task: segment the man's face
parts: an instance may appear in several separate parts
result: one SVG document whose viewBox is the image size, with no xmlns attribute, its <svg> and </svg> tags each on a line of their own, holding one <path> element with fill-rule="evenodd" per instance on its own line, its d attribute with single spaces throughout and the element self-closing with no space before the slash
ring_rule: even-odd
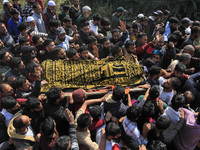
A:
<svg viewBox="0 0 200 150">
<path fill-rule="evenodd" d="M 16 5 L 14 6 L 18 6 L 19 2 L 19 0 L 15 0 L 12 2 Z"/>
<path fill-rule="evenodd" d="M 22 60 L 18 67 L 18 71 L 22 72 L 25 68 L 25 66 L 23 62 Z"/>
<path fill-rule="evenodd" d="M 118 57 L 122 57 L 123 55 L 123 51 L 121 50 L 117 55 Z"/>
<path fill-rule="evenodd" d="M 147 42 L 147 36 L 144 36 L 140 39 L 139 40 L 140 45 L 145 45 Z"/>
<path fill-rule="evenodd" d="M 98 45 L 97 41 L 93 42 L 92 42 L 91 46 L 93 47 L 94 46 L 98 46 Z"/>
<path fill-rule="evenodd" d="M 27 28 L 21 31 L 21 35 L 24 36 L 28 35 L 28 33 L 29 29 Z"/>
<path fill-rule="evenodd" d="M 23 90 L 23 92 L 28 92 L 32 90 L 31 84 L 27 79 L 23 84 L 22 86 Z"/>
<path fill-rule="evenodd" d="M 72 59 L 73 60 L 78 61 L 80 57 L 78 53 L 75 53 L 77 54 L 73 56 Z"/>
<path fill-rule="evenodd" d="M 7 96 L 14 96 L 14 91 L 12 87 L 8 84 L 3 88 L 3 94 L 5 94 Z"/>
<path fill-rule="evenodd" d="M 103 26 L 104 30 L 106 31 L 110 31 L 110 25 L 107 25 Z"/>
<path fill-rule="evenodd" d="M 85 50 L 80 53 L 81 58 L 85 59 L 83 60 L 88 60 L 89 54 L 88 55 L 88 50 Z"/>
<path fill-rule="evenodd" d="M 60 59 L 66 59 L 66 53 L 64 49 L 62 49 L 58 52 L 57 57 Z"/>
<path fill-rule="evenodd" d="M 88 25 L 89 26 L 85 26 L 82 28 L 81 29 L 84 34 L 88 36 L 90 33 L 90 26 Z"/>
<path fill-rule="evenodd" d="M 42 9 L 40 5 L 37 5 L 37 6 L 34 10 L 38 15 L 41 14 Z"/>
<path fill-rule="evenodd" d="M 115 32 L 112 34 L 112 38 L 116 41 L 118 41 L 121 36 L 120 32 Z"/>
<path fill-rule="evenodd" d="M 21 43 L 21 47 L 26 46 L 30 46 L 30 42 L 28 40 L 26 43 L 25 41 L 22 45 Z"/>
<path fill-rule="evenodd" d="M 172 87 L 172 85 L 171 78 L 170 78 L 166 80 L 162 85 L 163 88 L 167 89 L 171 89 Z"/>
<path fill-rule="evenodd" d="M 8 32 L 7 33 L 7 29 L 4 23 L 0 23 L 0 34 L 6 36 Z"/>
<path fill-rule="evenodd" d="M 111 49 L 110 40 L 105 41 L 102 45 L 101 43 L 101 45 L 103 49 L 109 49 L 107 50 Z"/>
<path fill-rule="evenodd" d="M 29 22 L 29 26 L 32 28 L 34 28 L 36 25 L 36 23 L 34 19 L 33 21 Z"/>
<path fill-rule="evenodd" d="M 37 44 L 40 46 L 42 46 L 44 42 L 44 41 L 41 37 L 37 40 Z"/>
<path fill-rule="evenodd" d="M 35 2 L 35 0 L 29 0 L 29 2 L 32 6 Z"/>
<path fill-rule="evenodd" d="M 3 59 L 1 61 L 5 63 L 9 63 L 11 58 L 12 58 L 12 54 L 11 56 L 10 53 L 6 52 L 6 54 L 5 54 Z"/>
<path fill-rule="evenodd" d="M 11 113 L 14 114 L 20 110 L 21 109 L 21 105 L 20 107 L 19 103 L 16 103 L 15 108 L 14 106 L 11 110 Z"/>
<path fill-rule="evenodd" d="M 49 9 L 53 11 L 54 9 L 55 11 L 55 6 L 48 6 Z"/>
<path fill-rule="evenodd" d="M 141 25 L 145 27 L 146 26 L 148 25 L 148 21 L 144 21 L 140 23 L 142 24 Z"/>
<path fill-rule="evenodd" d="M 135 52 L 136 54 L 136 46 L 134 45 L 130 45 L 128 49 L 128 51 L 129 51 L 134 54 Z"/>
<path fill-rule="evenodd" d="M 56 47 L 54 42 L 51 42 L 46 48 L 48 52 L 53 52 L 55 50 L 55 46 Z"/>
<path fill-rule="evenodd" d="M 156 46 L 156 47 L 161 48 L 164 46 L 164 38 L 160 38 Z"/>
<path fill-rule="evenodd" d="M 43 109 L 43 106 L 41 102 L 40 103 L 39 107 L 34 109 L 34 111 L 39 112 Z"/>
<path fill-rule="evenodd" d="M 160 61 L 160 55 L 153 54 L 155 55 L 152 56 L 152 60 L 157 63 Z"/>
<path fill-rule="evenodd" d="M 34 75 L 37 74 L 42 74 L 43 72 L 43 70 L 41 66 L 37 66 L 39 67 L 35 67 L 34 70 Z"/>
<path fill-rule="evenodd" d="M 170 27 L 173 31 L 177 29 L 178 25 L 178 23 L 170 23 Z"/>
<path fill-rule="evenodd" d="M 66 33 L 61 33 L 63 34 L 58 35 L 59 40 L 61 41 L 65 41 L 66 37 Z"/>
<path fill-rule="evenodd" d="M 6 8 L 7 11 L 9 12 L 11 8 L 13 8 L 12 4 L 10 3 L 9 2 Z"/>
<path fill-rule="evenodd" d="M 79 0 L 73 0 L 74 7 L 75 5 L 77 7 L 79 4 Z"/>
<path fill-rule="evenodd" d="M 174 73 L 175 77 L 180 78 L 183 74 L 183 72 L 180 72 L 176 70 L 174 70 Z"/>
<path fill-rule="evenodd" d="M 18 22 L 19 20 L 19 16 L 21 15 L 17 14 L 14 14 L 12 17 L 12 18 L 14 22 Z"/>
<path fill-rule="evenodd" d="M 70 22 L 63 22 L 63 26 L 68 27 L 66 28 L 71 28 L 72 26 L 72 21 L 68 21 Z"/>
</svg>

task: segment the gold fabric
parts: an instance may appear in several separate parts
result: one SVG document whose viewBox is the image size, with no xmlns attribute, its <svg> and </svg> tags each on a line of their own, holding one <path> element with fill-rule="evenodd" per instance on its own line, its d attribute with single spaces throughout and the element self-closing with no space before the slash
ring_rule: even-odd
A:
<svg viewBox="0 0 200 150">
<path fill-rule="evenodd" d="M 127 86 L 131 85 L 138 84 L 143 80 L 142 76 L 143 72 L 143 67 L 140 65 L 135 64 L 134 61 L 128 61 L 123 57 L 119 58 L 109 59 L 103 59 L 99 61 L 94 61 L 90 60 L 86 61 L 80 60 L 82 61 L 70 61 L 56 60 L 58 61 L 47 60 L 42 63 L 42 66 L 44 70 L 43 79 L 47 80 L 49 84 L 47 84 L 42 87 L 42 91 L 45 92 L 49 90 L 49 88 L 56 86 L 62 89 L 69 88 L 78 88 L 89 89 L 97 87 L 112 85 L 118 85 Z"/>
</svg>

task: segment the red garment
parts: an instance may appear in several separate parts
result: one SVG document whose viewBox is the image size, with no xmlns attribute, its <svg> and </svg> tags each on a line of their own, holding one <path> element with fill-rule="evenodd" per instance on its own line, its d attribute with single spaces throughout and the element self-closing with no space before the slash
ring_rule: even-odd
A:
<svg viewBox="0 0 200 150">
<path fill-rule="evenodd" d="M 99 119 L 98 121 L 92 121 L 92 124 L 89 128 L 90 132 L 91 131 L 95 130 L 103 126 L 104 124 L 104 123 L 103 119 Z"/>
<path fill-rule="evenodd" d="M 38 2 L 42 8 L 42 12 L 40 13 L 43 13 L 44 8 L 43 1 L 41 0 L 36 0 L 36 2 Z"/>
<path fill-rule="evenodd" d="M 136 47 L 136 51 L 135 55 L 139 55 L 145 53 L 147 50 L 147 53 L 154 50 L 153 49 L 151 46 L 151 42 L 149 42 L 149 43 L 141 47 Z"/>
<path fill-rule="evenodd" d="M 118 144 L 114 144 L 112 148 L 112 150 L 120 150 L 120 148 Z"/>
<path fill-rule="evenodd" d="M 183 73 L 183 75 L 182 76 L 178 78 L 182 85 L 185 83 L 188 78 L 188 76 L 187 75 Z M 171 75 L 168 77 L 164 77 L 167 79 L 172 77 L 176 77 L 174 73 L 175 72 L 171 72 Z"/>
<path fill-rule="evenodd" d="M 35 82 L 37 78 L 35 77 L 37 76 L 35 76 L 30 73 L 29 72 L 28 78 L 30 82 L 31 83 Z"/>
</svg>

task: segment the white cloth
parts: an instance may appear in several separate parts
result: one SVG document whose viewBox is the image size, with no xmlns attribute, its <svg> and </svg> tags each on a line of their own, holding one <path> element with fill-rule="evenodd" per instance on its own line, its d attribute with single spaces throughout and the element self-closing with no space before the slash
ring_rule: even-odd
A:
<svg viewBox="0 0 200 150">
<path fill-rule="evenodd" d="M 96 26 L 91 22 L 94 20 L 90 20 L 89 22 L 90 26 L 90 28 L 93 32 L 94 31 L 95 34 L 98 35 L 98 26 Z"/>
<path fill-rule="evenodd" d="M 14 115 L 10 113 L 5 109 L 3 108 L 1 112 L 4 116 L 5 118 L 5 124 L 8 128 L 8 126 Z"/>
<path fill-rule="evenodd" d="M 171 120 L 173 122 L 177 123 L 180 119 L 181 115 L 180 117 L 180 111 L 178 111 L 180 110 L 176 111 L 171 107 L 167 107 L 165 110 L 163 115 L 168 116 Z"/>
<path fill-rule="evenodd" d="M 35 19 L 36 25 L 37 27 L 39 32 L 47 33 L 46 32 L 46 30 L 44 21 L 41 14 L 39 16 L 35 11 L 34 14 L 31 16 Z"/>
<path fill-rule="evenodd" d="M 70 36 L 66 35 L 65 41 L 64 41 L 58 45 L 55 46 L 58 47 L 62 47 L 66 52 L 69 48 L 69 42 L 71 38 Z"/>
</svg>

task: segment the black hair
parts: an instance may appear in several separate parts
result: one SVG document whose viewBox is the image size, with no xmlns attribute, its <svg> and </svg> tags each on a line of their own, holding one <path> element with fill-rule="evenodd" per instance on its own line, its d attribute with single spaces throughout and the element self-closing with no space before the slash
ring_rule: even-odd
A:
<svg viewBox="0 0 200 150">
<path fill-rule="evenodd" d="M 147 34 L 145 33 L 139 33 L 137 38 L 140 39 L 145 36 L 147 36 Z"/>
<path fill-rule="evenodd" d="M 178 40 L 181 40 L 182 38 L 182 31 L 181 33 L 178 29 L 178 31 L 174 31 L 172 34 L 176 36 L 177 36 Z"/>
<path fill-rule="evenodd" d="M 120 85 L 116 86 L 113 90 L 113 99 L 116 101 L 120 101 L 125 95 L 125 88 Z"/>
<path fill-rule="evenodd" d="M 85 113 L 84 113 L 80 115 L 77 120 L 78 127 L 83 128 L 84 128 L 90 125 L 91 123 L 91 116 L 89 114 Z"/>
<path fill-rule="evenodd" d="M 179 23 L 181 22 L 177 19 L 179 18 L 173 17 L 171 17 L 169 20 L 170 23 Z"/>
<path fill-rule="evenodd" d="M 106 26 L 110 25 L 110 21 L 107 17 L 103 17 L 101 20 L 101 26 Z"/>
<path fill-rule="evenodd" d="M 57 27 L 55 28 L 59 27 L 60 23 L 61 23 L 60 20 L 55 19 L 51 19 L 49 22 L 49 26 L 52 27 Z"/>
<path fill-rule="evenodd" d="M 86 45 L 84 45 L 80 46 L 80 48 L 78 49 L 78 53 L 80 53 L 89 49 L 88 48 Z"/>
<path fill-rule="evenodd" d="M 156 112 L 155 108 L 156 110 L 155 106 L 152 101 L 146 101 L 142 108 L 142 115 L 145 117 L 154 117 L 156 113 Z"/>
<path fill-rule="evenodd" d="M 171 34 L 168 39 L 168 43 L 171 42 L 178 42 L 179 38 L 178 39 L 177 35 Z"/>
<path fill-rule="evenodd" d="M 119 45 L 115 45 L 111 50 L 112 55 L 114 56 L 118 54 L 122 49 Z"/>
<path fill-rule="evenodd" d="M 130 45 L 135 45 L 135 42 L 134 42 L 130 40 L 128 40 L 125 44 L 125 48 L 128 49 Z"/>
<path fill-rule="evenodd" d="M 89 23 L 85 21 L 86 22 L 81 23 L 81 28 L 86 27 L 84 26 L 89 26 Z"/>
<path fill-rule="evenodd" d="M 36 51 L 36 48 L 32 46 L 30 46 L 24 45 L 26 46 L 22 46 L 20 50 L 22 53 L 22 58 L 24 56 L 31 55 L 32 51 Z"/>
<path fill-rule="evenodd" d="M 148 21 L 149 20 L 147 16 L 145 16 L 141 18 L 140 21 L 141 22 Z"/>
<path fill-rule="evenodd" d="M 69 10 L 70 6 L 69 8 L 69 5 L 63 5 L 63 10 Z"/>
<path fill-rule="evenodd" d="M 117 29 L 113 29 L 112 32 L 112 34 L 118 32 L 120 32 L 120 30 L 116 28 Z"/>
<path fill-rule="evenodd" d="M 105 44 L 103 43 L 109 40 L 109 38 L 105 36 L 101 38 L 99 42 L 101 44 Z"/>
<path fill-rule="evenodd" d="M 174 109 L 178 109 L 184 105 L 185 103 L 185 97 L 183 95 L 177 94 L 175 95 L 174 95 L 171 101 L 172 106 Z"/>
<path fill-rule="evenodd" d="M 127 23 L 126 26 L 126 28 L 127 30 L 132 28 L 132 24 L 131 23 Z"/>
<path fill-rule="evenodd" d="M 10 12 L 11 15 L 20 14 L 20 13 L 16 8 L 12 8 L 11 7 Z"/>
<path fill-rule="evenodd" d="M 86 44 L 91 44 L 96 41 L 97 41 L 96 37 L 92 36 L 89 36 L 86 41 L 87 41 Z"/>
<path fill-rule="evenodd" d="M 135 22 L 132 23 L 132 28 L 134 29 L 138 29 L 138 24 Z"/>
<path fill-rule="evenodd" d="M 17 103 L 17 100 L 11 96 L 6 96 L 8 97 L 4 97 L 1 102 L 2 107 L 5 109 L 10 109 L 14 108 Z"/>
<path fill-rule="evenodd" d="M 175 88 L 173 89 L 177 89 L 181 84 L 178 78 L 174 77 L 171 78 L 172 86 Z"/>
<path fill-rule="evenodd" d="M 54 124 L 54 120 L 50 117 L 46 117 L 48 118 L 45 118 L 41 125 L 41 127 L 40 127 L 42 135 L 46 136 L 47 137 L 53 134 L 55 125 Z"/>
<path fill-rule="evenodd" d="M 56 47 L 54 51 L 56 55 L 57 54 L 59 54 L 57 53 L 63 49 L 63 47 L 62 47 Z"/>
<path fill-rule="evenodd" d="M 100 14 L 97 13 L 93 15 L 93 21 L 100 21 L 102 18 Z"/>
<path fill-rule="evenodd" d="M 16 129 L 20 129 L 26 126 L 25 122 L 24 124 L 21 117 L 22 116 L 20 116 L 16 117 L 13 121 L 13 125 Z"/>
<path fill-rule="evenodd" d="M 25 108 L 29 110 L 32 109 L 38 108 L 40 105 L 40 101 L 35 97 L 28 97 Z"/>
<path fill-rule="evenodd" d="M 38 5 L 41 5 L 37 2 L 36 1 L 33 5 L 33 9 L 36 9 Z"/>
<path fill-rule="evenodd" d="M 154 65 L 150 67 L 148 71 L 148 72 L 150 75 L 151 76 L 160 74 L 161 69 L 162 68 L 156 65 Z"/>
<path fill-rule="evenodd" d="M 163 15 L 169 15 L 170 13 L 170 11 L 168 10 L 163 10 Z"/>
<path fill-rule="evenodd" d="M 60 99 L 61 89 L 59 88 L 50 88 L 48 92 L 46 94 L 48 100 L 48 104 L 50 105 L 54 105 L 54 104 L 59 97 Z"/>
<path fill-rule="evenodd" d="M 184 64 L 180 63 L 179 63 L 175 66 L 175 70 L 180 72 L 184 73 L 186 69 L 186 66 Z"/>
<path fill-rule="evenodd" d="M 112 122 L 111 122 L 107 124 L 105 130 L 106 136 L 115 136 L 119 134 L 121 134 L 121 130 L 119 126 Z"/>
<path fill-rule="evenodd" d="M 148 58 L 144 60 L 143 65 L 147 67 L 148 68 L 153 67 L 151 66 L 156 65 L 155 61 L 151 60 L 153 59 Z"/>
<path fill-rule="evenodd" d="M 193 27 L 192 27 L 191 31 L 191 35 L 195 33 L 196 33 L 200 32 L 200 27 L 199 26 L 195 26 Z"/>
<path fill-rule="evenodd" d="M 37 42 L 40 38 L 42 36 L 38 35 L 34 35 L 32 38 L 33 43 L 34 45 L 38 43 Z"/>
<path fill-rule="evenodd" d="M 156 127 L 161 130 L 165 130 L 166 129 L 170 126 L 171 122 L 170 118 L 166 116 L 162 116 L 158 117 L 158 119 L 156 121 Z"/>
<path fill-rule="evenodd" d="M 141 107 L 140 107 L 136 105 L 132 105 L 132 106 L 128 108 L 126 113 L 127 117 L 130 121 L 135 122 L 137 118 L 141 115 L 142 111 Z"/>
<path fill-rule="evenodd" d="M 22 45 L 30 40 L 28 39 L 27 38 L 23 36 L 24 37 L 19 38 L 19 44 Z"/>
<path fill-rule="evenodd" d="M 73 20 L 69 17 L 67 16 L 63 18 L 63 22 L 69 22 Z"/>
<path fill-rule="evenodd" d="M 17 30 L 21 32 L 22 31 L 28 28 L 28 25 L 25 23 L 20 23 L 19 25 L 18 23 Z"/>
<path fill-rule="evenodd" d="M 55 143 L 55 148 L 54 146 L 55 150 L 67 150 L 70 140 L 70 137 L 65 135 L 61 136 L 57 139 Z"/>
<path fill-rule="evenodd" d="M 149 146 L 148 150 L 167 150 L 167 145 L 161 141 L 157 140 L 153 140 L 153 142 L 152 140 Z"/>
<path fill-rule="evenodd" d="M 28 73 L 34 73 L 35 72 L 35 68 L 40 67 L 38 66 L 42 66 L 41 65 L 33 61 L 34 62 L 30 62 L 27 66 Z"/>
<path fill-rule="evenodd" d="M 16 86 L 18 88 L 23 86 L 23 83 L 25 83 L 27 79 L 23 76 L 19 76 L 21 77 L 16 77 L 16 78 L 13 83 L 15 88 Z"/>
<path fill-rule="evenodd" d="M 195 21 L 191 24 L 194 26 L 200 26 L 200 22 L 198 20 L 196 21 Z"/>
<path fill-rule="evenodd" d="M 94 105 L 96 106 L 92 106 L 89 108 L 89 112 L 94 121 L 98 121 L 101 116 L 102 112 L 102 108 L 98 105 Z"/>
<path fill-rule="evenodd" d="M 14 68 L 18 68 L 22 60 L 22 58 L 20 57 L 13 57 L 10 59 L 10 63 L 9 63 L 11 68 L 14 69 Z"/>
<path fill-rule="evenodd" d="M 51 44 L 49 43 L 55 42 L 51 39 L 48 39 L 44 41 L 43 46 L 45 48 L 49 46 Z"/>
<path fill-rule="evenodd" d="M 2 60 L 7 52 L 6 48 L 2 49 L 0 51 L 0 60 Z"/>
<path fill-rule="evenodd" d="M 155 99 L 159 97 L 160 95 L 160 87 L 157 85 L 153 85 L 150 89 L 149 91 L 149 95 L 151 99 Z"/>
<path fill-rule="evenodd" d="M 66 56 L 69 58 L 71 58 L 76 55 L 77 51 L 75 49 L 71 48 L 69 48 L 66 52 Z"/>
</svg>

